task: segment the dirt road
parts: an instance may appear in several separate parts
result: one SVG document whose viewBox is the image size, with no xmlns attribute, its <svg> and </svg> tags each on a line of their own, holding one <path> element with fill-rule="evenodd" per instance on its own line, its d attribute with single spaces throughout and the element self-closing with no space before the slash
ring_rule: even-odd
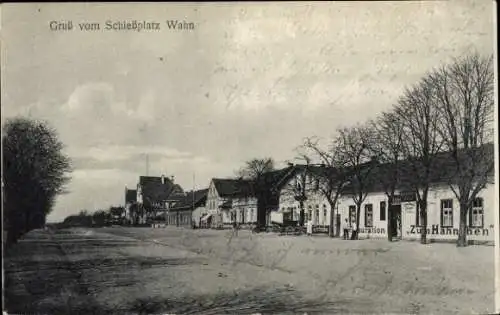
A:
<svg viewBox="0 0 500 315">
<path fill-rule="evenodd" d="M 446 244 L 389 243 L 383 240 L 346 241 L 329 239 L 324 237 L 281 237 L 271 234 L 251 234 L 243 230 L 234 238 L 229 231 L 135 228 L 108 228 L 104 229 L 76 229 L 53 231 L 34 231 L 9 252 L 5 264 L 7 281 L 6 302 L 10 313 L 62 313 L 101 314 L 146 313 L 205 314 L 305 313 L 312 314 L 358 313 L 467 314 L 493 312 L 493 247 L 479 247 L 459 248 Z"/>
</svg>

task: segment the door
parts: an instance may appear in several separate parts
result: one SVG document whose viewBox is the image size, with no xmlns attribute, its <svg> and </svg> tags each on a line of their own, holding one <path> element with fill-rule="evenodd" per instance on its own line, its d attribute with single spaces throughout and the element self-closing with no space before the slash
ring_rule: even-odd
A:
<svg viewBox="0 0 500 315">
<path fill-rule="evenodd" d="M 391 217 L 390 215 L 391 221 L 391 231 L 392 237 L 396 237 L 401 236 L 401 205 L 392 205 L 391 208 Z"/>
</svg>

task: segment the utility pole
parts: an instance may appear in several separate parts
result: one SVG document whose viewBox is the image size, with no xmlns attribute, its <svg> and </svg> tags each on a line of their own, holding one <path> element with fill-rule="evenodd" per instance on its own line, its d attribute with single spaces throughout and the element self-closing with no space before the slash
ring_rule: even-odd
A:
<svg viewBox="0 0 500 315">
<path fill-rule="evenodd" d="M 193 180 L 192 197 L 192 209 L 191 214 L 189 218 L 190 218 L 190 226 L 193 227 L 193 213 L 195 209 L 195 174 L 193 171 Z"/>
<path fill-rule="evenodd" d="M 149 156 L 147 152 L 146 155 L 146 176 L 149 176 Z"/>
</svg>

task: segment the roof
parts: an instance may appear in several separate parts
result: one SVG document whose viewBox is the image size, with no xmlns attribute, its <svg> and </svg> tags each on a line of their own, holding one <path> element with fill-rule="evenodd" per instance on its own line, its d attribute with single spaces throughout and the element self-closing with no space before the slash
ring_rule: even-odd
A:
<svg viewBox="0 0 500 315">
<path fill-rule="evenodd" d="M 170 209 L 174 211 L 177 210 L 193 209 L 193 203 L 195 207 L 198 206 L 202 206 L 205 204 L 207 196 L 208 190 L 209 189 L 201 189 L 203 190 L 198 190 L 194 191 L 190 191 L 184 194 L 183 193 L 182 199 L 181 199 Z"/>
<path fill-rule="evenodd" d="M 414 170 L 411 162 L 407 160 L 402 160 L 397 163 L 379 163 L 376 161 L 369 161 L 361 165 L 362 172 L 369 172 L 366 183 L 370 192 L 379 191 L 385 191 L 395 180 L 397 189 L 411 189 L 410 184 L 415 179 Z M 336 168 L 323 165 L 306 165 L 296 164 L 280 170 L 264 174 L 270 178 L 269 182 L 274 182 L 271 186 L 272 189 L 278 191 L 292 178 L 299 172 L 305 171 L 314 176 L 329 176 L 335 178 L 348 177 L 357 170 L 352 167 Z M 456 166 L 450 152 L 442 152 L 436 155 L 431 172 L 430 182 L 434 184 L 442 183 L 446 183 L 456 177 L 457 171 Z M 460 159 L 476 159 L 480 156 L 485 155 L 493 157 L 490 160 L 486 159 L 487 164 L 483 165 L 485 163 L 478 165 L 480 174 L 488 173 L 493 176 L 494 150 L 493 143 L 488 143 L 473 151 L 469 151 L 461 150 L 458 154 Z M 352 186 L 346 185 L 344 192 L 353 191 Z"/>
<path fill-rule="evenodd" d="M 412 161 L 408 160 L 402 160 L 397 163 L 385 163 L 377 164 L 371 169 L 369 178 L 367 178 L 368 192 L 383 191 L 395 182 L 395 187 L 399 189 L 412 189 L 411 185 L 422 173 L 418 171 L 420 162 L 417 159 Z M 429 176 L 429 182 L 432 184 L 447 184 L 455 179 L 458 171 L 451 152 L 439 152 L 433 159 L 431 170 Z M 469 159 L 478 159 L 481 155 L 491 156 L 491 159 L 481 159 L 484 163 L 477 164 L 477 173 L 474 175 L 476 179 L 480 176 L 487 174 L 492 176 L 494 169 L 494 149 L 493 144 L 488 143 L 479 148 L 474 151 L 469 151 L 461 150 L 458 154 L 458 158 L 462 161 Z M 350 187 L 346 187 L 348 191 Z"/>
<path fill-rule="evenodd" d="M 127 189 L 126 187 L 125 194 L 125 204 L 131 203 L 132 202 L 136 202 L 137 198 L 137 190 L 133 189 Z"/>
<path fill-rule="evenodd" d="M 181 200 L 183 197 L 183 192 L 182 188 L 178 185 L 173 183 L 171 179 L 166 177 L 140 176 L 139 181 L 139 185 L 141 186 L 144 203 L 147 204 L 155 203 L 170 200 Z"/>
<path fill-rule="evenodd" d="M 212 181 L 220 197 L 247 197 L 254 196 L 254 184 L 251 180 L 239 179 L 227 179 L 213 178 Z"/>
</svg>

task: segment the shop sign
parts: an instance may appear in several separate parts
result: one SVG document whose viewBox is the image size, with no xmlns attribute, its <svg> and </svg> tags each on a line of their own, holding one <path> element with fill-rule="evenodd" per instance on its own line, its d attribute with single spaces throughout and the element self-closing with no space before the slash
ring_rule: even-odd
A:
<svg viewBox="0 0 500 315">
<path fill-rule="evenodd" d="M 402 192 L 400 196 L 401 203 L 402 202 L 414 202 L 418 199 L 417 198 L 415 193 L 410 191 L 411 192 Z"/>
<path fill-rule="evenodd" d="M 359 233 L 376 234 L 385 234 L 386 232 L 387 231 L 383 228 L 360 228 L 359 231 Z"/>
<path fill-rule="evenodd" d="M 457 235 L 458 237 L 459 232 L 459 228 L 453 228 L 439 227 L 439 225 L 433 225 L 427 228 L 427 235 Z M 489 228 L 467 228 L 467 235 L 484 236 L 489 236 Z M 410 230 L 406 234 L 421 234 L 422 228 L 414 225 L 410 225 Z"/>
</svg>

